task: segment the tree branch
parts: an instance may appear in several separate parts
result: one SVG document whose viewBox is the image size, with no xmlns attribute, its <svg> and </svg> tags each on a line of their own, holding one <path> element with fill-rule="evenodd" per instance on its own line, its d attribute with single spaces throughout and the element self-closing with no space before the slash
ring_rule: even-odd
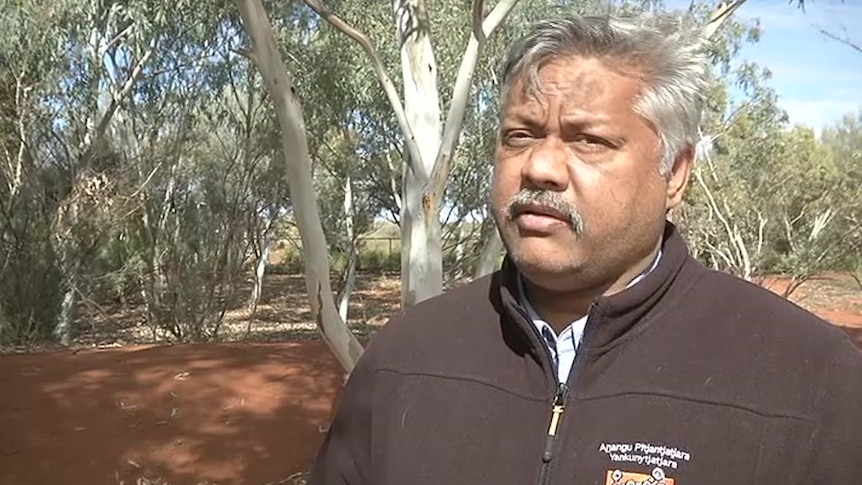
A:
<svg viewBox="0 0 862 485">
<path fill-rule="evenodd" d="M 703 36 L 708 39 L 712 37 L 725 21 L 730 18 L 731 15 L 744 4 L 748 0 L 737 0 L 731 4 L 724 2 L 720 3 L 714 12 L 710 16 L 708 24 L 705 27 L 703 31 Z"/>
<path fill-rule="evenodd" d="M 736 266 L 736 263 L 731 260 L 729 255 L 727 255 L 724 251 L 713 244 L 712 244 L 707 237 L 704 241 L 706 247 L 710 250 L 713 255 L 715 255 L 724 261 L 728 268 L 732 268 Z M 717 266 L 715 269 L 719 269 Z"/>
<path fill-rule="evenodd" d="M 24 162 L 28 144 L 25 117 L 25 105 L 30 88 L 24 85 L 25 72 L 22 70 L 20 75 L 16 78 L 15 98 L 15 102 L 17 114 L 19 145 L 15 160 L 15 164 L 9 185 L 10 191 L 9 199 L 11 202 L 15 198 L 22 183 Z"/>
<path fill-rule="evenodd" d="M 126 98 L 142 75 L 144 67 L 154 53 L 158 37 L 156 36 L 151 40 L 149 48 L 138 61 L 120 91 L 113 94 L 110 104 L 108 108 L 102 117 L 96 129 L 93 141 L 87 149 L 86 156 L 88 156 L 93 147 L 96 145 L 96 141 L 102 138 L 116 111 L 119 107 L 120 102 Z"/>
<path fill-rule="evenodd" d="M 235 48 L 230 50 L 231 51 L 247 59 L 256 65 L 259 63 L 259 59 L 253 51 L 239 48 Z"/>
<path fill-rule="evenodd" d="M 396 170 L 397 165 L 393 163 L 391 153 L 391 151 L 387 151 L 385 155 L 386 163 L 388 169 L 390 190 L 391 190 L 397 208 L 400 214 L 403 207 L 401 195 L 396 180 L 397 173 Z"/>
<path fill-rule="evenodd" d="M 398 123 L 405 137 L 408 153 L 407 160 L 411 171 L 421 180 L 427 180 L 429 175 L 424 168 L 420 151 L 411 127 L 407 119 L 406 113 L 396 88 L 387 73 L 381 57 L 367 36 L 324 7 L 316 0 L 304 0 L 307 5 L 331 25 L 359 43 L 369 57 L 376 74 L 393 109 Z"/>
<path fill-rule="evenodd" d="M 452 159 L 457 148 L 458 140 L 463 122 L 466 113 L 467 101 L 479 56 L 486 40 L 520 0 L 500 0 L 477 29 L 478 20 L 477 16 L 482 14 L 483 0 L 475 0 L 473 8 L 473 34 L 469 40 L 461 61 L 453 90 L 449 111 L 445 122 L 443 135 L 426 192 L 434 204 L 439 204 L 444 192 L 448 178 Z M 478 36 L 476 30 L 481 30 Z"/>
<path fill-rule="evenodd" d="M 99 48 L 97 52 L 99 57 L 103 57 L 106 53 L 124 37 L 128 35 L 137 25 L 134 21 L 104 45 Z"/>
<path fill-rule="evenodd" d="M 484 13 L 484 0 L 474 0 L 472 14 L 472 23 L 473 35 L 481 45 L 485 40 L 485 36 L 482 24 Z"/>
<path fill-rule="evenodd" d="M 850 47 L 858 52 L 862 53 L 862 46 L 859 45 L 849 40 L 849 38 L 845 38 L 839 37 L 835 34 L 820 28 L 820 32 L 831 39 Z"/>
<path fill-rule="evenodd" d="M 695 169 L 693 172 L 696 181 L 701 185 L 708 200 L 709 206 L 714 215 L 718 218 L 725 230 L 733 246 L 736 246 L 736 242 L 734 236 L 735 232 L 728 221 L 723 214 L 721 209 L 708 185 L 704 180 L 699 170 Z M 736 255 L 741 259 L 741 253 Z"/>
</svg>

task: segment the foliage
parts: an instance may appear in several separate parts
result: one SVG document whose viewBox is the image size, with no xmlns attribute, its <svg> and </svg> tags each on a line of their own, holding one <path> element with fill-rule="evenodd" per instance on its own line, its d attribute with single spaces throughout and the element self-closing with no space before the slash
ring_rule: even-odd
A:
<svg viewBox="0 0 862 485">
<path fill-rule="evenodd" d="M 141 306 L 153 338 L 187 341 L 218 338 L 224 313 L 240 296 L 238 283 L 266 257 L 268 248 L 296 233 L 275 114 L 257 71 L 237 50 L 246 44 L 236 10 L 228 4 L 202 4 L 181 0 L 168 4 L 139 1 L 92 2 L 0 0 L 0 343 L 23 343 L 68 338 L 86 315 L 105 306 Z M 786 273 L 799 282 L 822 270 L 862 272 L 862 207 L 862 111 L 815 135 L 810 128 L 789 126 L 770 87 L 768 71 L 739 57 L 741 45 L 759 40 L 759 26 L 731 21 L 724 27 L 711 51 L 714 84 L 705 114 L 703 154 L 685 206 L 673 216 L 683 228 L 697 257 L 714 267 L 753 279 L 769 273 Z M 318 204 L 334 271 L 342 275 L 355 255 L 360 270 L 391 271 L 400 267 L 399 255 L 375 246 L 367 237 L 382 220 L 401 223 L 404 145 L 394 114 L 361 47 L 314 14 L 302 1 L 266 2 L 286 64 L 293 72 L 304 110 Z M 468 95 L 468 107 L 441 207 L 443 258 L 449 285 L 467 278 L 494 230 L 486 203 L 497 117 L 498 65 L 505 48 L 534 20 L 558 12 L 638 11 L 662 7 L 658 2 L 542 1 L 520 2 L 486 44 Z M 428 2 L 444 114 L 448 108 L 458 65 L 472 28 L 470 2 Z M 325 5 L 372 38 L 389 73 L 400 72 L 400 56 L 390 3 L 331 1 Z M 283 264 L 293 270 L 303 269 L 302 257 L 292 256 Z M 694 12 L 703 21 L 712 6 L 699 5 Z"/>
</svg>

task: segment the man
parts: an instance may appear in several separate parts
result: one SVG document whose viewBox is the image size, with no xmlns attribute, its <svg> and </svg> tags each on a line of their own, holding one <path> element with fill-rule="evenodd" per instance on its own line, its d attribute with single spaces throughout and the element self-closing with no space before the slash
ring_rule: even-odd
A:
<svg viewBox="0 0 862 485">
<path fill-rule="evenodd" d="M 602 18 L 573 17 L 540 22 L 510 53 L 504 67 L 500 129 L 496 147 L 491 203 L 508 252 L 501 271 L 403 311 L 377 333 L 346 385 L 334 420 L 309 479 L 312 485 L 597 484 L 862 484 L 862 357 L 842 332 L 794 305 L 747 282 L 708 269 L 696 262 L 666 214 L 682 202 L 692 166 L 705 82 L 705 62 L 697 32 L 660 16 L 634 24 Z"/>
</svg>

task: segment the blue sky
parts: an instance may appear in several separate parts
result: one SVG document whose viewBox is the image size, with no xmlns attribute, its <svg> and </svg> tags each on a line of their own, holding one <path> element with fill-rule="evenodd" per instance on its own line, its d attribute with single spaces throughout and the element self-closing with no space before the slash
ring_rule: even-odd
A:
<svg viewBox="0 0 862 485">
<path fill-rule="evenodd" d="M 759 19 L 763 34 L 759 43 L 745 45 L 740 55 L 769 69 L 773 73 L 769 85 L 775 89 L 779 97 L 779 105 L 787 112 L 791 122 L 809 126 L 819 131 L 821 127 L 838 121 L 845 114 L 857 112 L 862 106 L 862 53 L 823 35 L 819 29 L 827 30 L 843 37 L 848 37 L 862 47 L 862 0 L 807 0 L 805 12 L 785 0 L 750 0 L 734 14 L 744 20 Z M 689 1 L 669 0 L 665 3 L 670 7 L 688 6 Z"/>
</svg>

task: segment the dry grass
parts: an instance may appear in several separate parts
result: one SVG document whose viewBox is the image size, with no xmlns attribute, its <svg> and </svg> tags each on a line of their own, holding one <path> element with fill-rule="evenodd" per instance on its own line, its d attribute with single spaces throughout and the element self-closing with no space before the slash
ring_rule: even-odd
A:
<svg viewBox="0 0 862 485">
<path fill-rule="evenodd" d="M 835 273 L 824 273 L 810 279 L 804 283 L 795 291 L 791 295 L 789 299 L 810 310 L 828 310 L 845 312 L 862 316 L 862 290 L 857 282 L 847 274 Z M 763 285 L 781 294 L 788 283 L 787 278 L 775 277 L 769 277 L 764 280 Z"/>
<path fill-rule="evenodd" d="M 310 313 L 303 275 L 269 274 L 265 278 L 261 301 L 254 316 L 248 310 L 247 299 L 251 292 L 252 282 L 250 275 L 240 286 L 235 299 L 225 315 L 218 337 L 218 341 L 291 341 L 317 339 L 319 335 Z M 102 305 L 84 305 L 77 326 L 79 334 L 75 342 L 77 346 L 92 347 L 106 347 L 145 343 L 162 343 L 170 341 L 165 335 L 154 333 L 144 322 L 144 312 L 141 306 Z M 367 336 L 371 334 L 399 309 L 400 302 L 400 280 L 397 275 L 362 274 L 358 277 L 356 288 L 350 301 L 348 324 L 358 336 Z M 812 311 L 825 310 L 862 316 L 862 291 L 854 280 L 847 275 L 830 273 L 813 278 L 805 283 L 791 295 L 791 300 Z M 783 279 L 774 277 L 765 279 L 764 285 L 779 293 L 786 283 Z"/>
<path fill-rule="evenodd" d="M 267 274 L 264 279 L 261 300 L 254 315 L 250 313 L 247 302 L 252 290 L 252 281 L 250 275 L 238 288 L 237 295 L 225 315 L 218 336 L 218 341 L 292 341 L 317 339 L 319 335 L 310 313 L 303 275 Z M 97 308 L 91 305 L 82 307 L 77 325 L 78 333 L 75 342 L 76 346 L 93 347 L 106 347 L 147 343 L 162 343 L 168 341 L 167 336 L 160 332 L 155 333 L 145 324 L 144 309 L 141 305 L 101 305 Z M 362 274 L 357 278 L 356 287 L 350 300 L 348 315 L 348 324 L 357 335 L 364 336 L 372 333 L 388 319 L 400 307 L 400 280 L 397 275 Z"/>
</svg>

